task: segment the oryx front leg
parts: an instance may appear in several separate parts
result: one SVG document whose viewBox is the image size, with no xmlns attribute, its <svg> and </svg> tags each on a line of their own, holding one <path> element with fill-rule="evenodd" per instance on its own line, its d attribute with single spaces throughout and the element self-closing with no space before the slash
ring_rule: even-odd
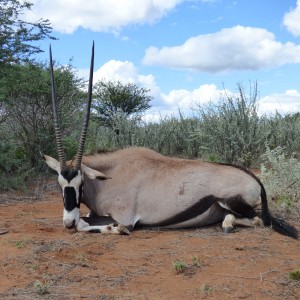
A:
<svg viewBox="0 0 300 300">
<path fill-rule="evenodd" d="M 230 233 L 233 229 L 234 225 L 240 225 L 249 227 L 262 226 L 263 224 L 262 220 L 258 217 L 257 216 L 252 219 L 246 218 L 237 218 L 233 215 L 231 214 L 227 214 L 222 224 L 222 227 L 225 233 Z"/>
<path fill-rule="evenodd" d="M 126 235 L 130 234 L 130 232 L 124 225 L 120 224 L 97 225 L 93 225 L 91 226 L 86 222 L 82 219 L 80 219 L 76 227 L 77 231 L 84 232 L 89 232 L 107 234 L 111 234 Z"/>
</svg>

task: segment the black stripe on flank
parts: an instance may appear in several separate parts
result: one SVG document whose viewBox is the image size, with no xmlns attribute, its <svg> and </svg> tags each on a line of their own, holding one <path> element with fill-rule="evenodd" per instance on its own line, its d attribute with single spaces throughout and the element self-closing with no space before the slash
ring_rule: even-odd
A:
<svg viewBox="0 0 300 300">
<path fill-rule="evenodd" d="M 201 199 L 190 207 L 183 211 L 167 219 L 156 224 L 151 224 L 151 226 L 168 226 L 181 223 L 195 218 L 200 215 L 207 211 L 211 206 L 219 200 L 221 200 L 221 199 L 212 195 L 210 195 Z"/>
<path fill-rule="evenodd" d="M 233 197 L 227 198 L 223 200 L 220 199 L 220 203 L 221 202 L 227 205 L 230 210 L 237 215 L 241 217 L 248 218 L 253 218 L 257 215 L 253 207 L 247 203 L 246 204 L 245 200 L 239 195 Z"/>
</svg>

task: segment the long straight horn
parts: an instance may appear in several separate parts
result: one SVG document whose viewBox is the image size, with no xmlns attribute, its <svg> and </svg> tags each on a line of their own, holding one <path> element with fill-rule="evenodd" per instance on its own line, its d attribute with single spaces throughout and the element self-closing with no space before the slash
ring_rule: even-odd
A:
<svg viewBox="0 0 300 300">
<path fill-rule="evenodd" d="M 88 93 L 88 99 L 87 108 L 83 124 L 79 143 L 78 150 L 76 156 L 75 168 L 80 169 L 84 148 L 87 132 L 89 122 L 90 112 L 92 97 L 93 77 L 94 65 L 94 42 L 93 42 L 91 59 L 90 70 L 89 80 Z"/>
<path fill-rule="evenodd" d="M 61 169 L 64 169 L 66 166 L 66 158 L 63 147 L 62 142 L 62 138 L 60 126 L 59 122 L 57 105 L 55 89 L 54 76 L 53 68 L 52 55 L 51 44 L 50 46 L 50 69 L 51 89 L 52 105 L 53 109 L 54 127 L 55 131 L 56 141 L 59 159 Z"/>
</svg>

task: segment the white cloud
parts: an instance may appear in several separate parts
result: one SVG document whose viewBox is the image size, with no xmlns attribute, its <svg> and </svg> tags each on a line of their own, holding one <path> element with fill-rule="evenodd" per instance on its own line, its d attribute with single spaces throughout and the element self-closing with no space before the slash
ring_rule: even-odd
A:
<svg viewBox="0 0 300 300">
<path fill-rule="evenodd" d="M 217 89 L 216 85 L 212 84 L 206 84 L 199 86 L 199 88 L 190 91 L 185 89 L 176 90 L 172 90 L 170 93 L 161 95 L 162 99 L 165 104 L 185 110 L 191 109 L 191 107 L 197 104 L 203 104 L 211 101 L 213 102 L 219 99 L 222 92 Z"/>
<path fill-rule="evenodd" d="M 179 68 L 210 72 L 222 72 L 232 70 L 256 70 L 276 65 L 281 65 L 291 63 L 300 63 L 300 45 L 296 45 L 292 43 L 283 44 L 275 40 L 274 34 L 264 29 L 251 27 L 235 26 L 236 27 L 222 29 L 221 31 L 211 34 L 201 35 L 189 38 L 184 44 L 172 47 L 164 47 L 160 49 L 153 47 L 147 48 L 143 62 L 147 65 L 162 65 L 175 68 Z"/>
<path fill-rule="evenodd" d="M 179 110 L 185 117 L 193 115 L 193 109 L 197 109 L 197 104 L 204 105 L 210 101 L 214 103 L 218 103 L 220 99 L 224 99 L 225 92 L 228 96 L 239 95 L 234 92 L 227 90 L 220 90 L 213 84 L 205 84 L 194 90 L 174 90 L 167 94 L 162 94 L 161 97 L 163 101 L 161 106 L 153 107 L 148 111 L 144 117 L 144 120 L 148 122 L 158 122 L 162 119 L 172 116 L 177 117 L 179 116 Z M 257 102 L 258 112 L 259 115 L 274 115 L 276 111 L 282 115 L 289 113 L 293 113 L 300 112 L 300 91 L 294 90 L 288 90 L 284 93 L 275 93 L 262 98 L 262 99 Z"/>
<path fill-rule="evenodd" d="M 283 24 L 288 28 L 286 29 L 292 33 L 292 34 L 296 36 L 300 36 L 300 0 L 297 0 L 296 8 L 285 14 L 283 20 Z"/>
<path fill-rule="evenodd" d="M 138 73 L 133 63 L 128 61 L 122 61 L 110 60 L 102 66 L 96 71 L 94 76 L 95 80 L 95 81 L 102 80 L 109 80 L 114 81 L 129 82 L 131 83 L 136 81 L 138 76 Z"/>
<path fill-rule="evenodd" d="M 161 120 L 163 118 L 172 116 L 177 117 L 179 116 L 179 112 L 185 116 L 191 116 L 197 109 L 199 105 L 203 106 L 209 102 L 213 102 L 217 103 L 224 95 L 225 91 L 230 97 L 233 93 L 228 90 L 219 90 L 216 85 L 212 84 L 204 84 L 193 90 L 189 90 L 183 89 L 173 90 L 166 94 L 162 92 L 159 96 L 160 101 L 158 106 L 154 106 L 145 114 L 144 120 L 153 122 Z"/>
<path fill-rule="evenodd" d="M 204 104 L 210 101 L 218 101 L 225 90 L 219 90 L 214 84 L 204 84 L 193 90 L 181 89 L 173 90 L 168 93 L 162 93 L 155 80 L 155 77 L 151 74 L 146 75 L 140 74 L 132 62 L 126 61 L 122 61 L 110 60 L 97 70 L 94 72 L 94 83 L 100 80 L 104 80 L 119 81 L 125 83 L 135 83 L 149 89 L 151 94 L 154 98 L 154 103 L 152 103 L 152 107 L 147 113 L 144 119 L 155 121 L 159 120 L 163 117 L 173 115 L 178 115 L 178 110 L 185 114 L 191 113 L 191 108 L 195 108 L 196 104 Z M 80 74 L 86 74 L 85 78 L 89 72 L 81 70 Z M 230 95 L 231 91 L 225 91 Z"/>
<path fill-rule="evenodd" d="M 168 0 L 164 1 L 152 0 L 88 0 L 51 0 L 30 0 L 33 4 L 32 11 L 26 14 L 27 20 L 36 20 L 41 18 L 48 19 L 55 30 L 62 33 L 73 33 L 79 27 L 98 32 L 113 32 L 121 30 L 125 26 L 135 24 L 143 24 L 147 23 L 151 24 L 157 21 L 174 8 L 185 0 Z"/>
<path fill-rule="evenodd" d="M 259 107 L 258 111 L 260 115 L 265 114 L 270 115 L 275 114 L 276 110 L 277 111 L 281 114 L 300 112 L 300 91 L 294 90 L 288 90 L 284 93 L 275 93 L 265 97 L 261 99 L 258 103 Z"/>
<path fill-rule="evenodd" d="M 224 99 L 228 96 L 238 96 L 236 92 L 221 88 L 220 90 L 215 84 L 203 84 L 196 88 L 191 90 L 185 89 L 174 89 L 167 93 L 163 93 L 157 84 L 155 78 L 152 74 L 140 74 L 138 70 L 131 61 L 122 61 L 110 60 L 94 72 L 94 83 L 100 80 L 120 81 L 124 83 L 135 83 L 149 89 L 151 94 L 154 98 L 151 109 L 147 111 L 144 120 L 154 122 L 158 121 L 168 116 L 178 116 L 179 110 L 185 116 L 189 116 L 193 114 L 193 109 L 197 109 L 197 105 L 204 105 L 210 102 L 218 103 L 220 99 Z M 265 114 L 273 114 L 277 111 L 282 114 L 300 112 L 300 91 L 294 90 L 288 90 L 284 93 L 275 93 L 265 97 L 258 101 L 258 112 L 260 115 Z M 79 75 L 88 78 L 88 70 L 80 70 Z"/>
<path fill-rule="evenodd" d="M 94 81 L 95 83 L 100 80 L 113 81 L 119 81 L 123 83 L 135 83 L 140 85 L 145 88 L 150 89 L 151 95 L 155 97 L 161 93 L 158 87 L 152 74 L 144 75 L 138 73 L 138 71 L 132 62 L 126 61 L 122 61 L 110 60 L 102 66 L 97 70 L 95 71 L 94 76 Z"/>
</svg>

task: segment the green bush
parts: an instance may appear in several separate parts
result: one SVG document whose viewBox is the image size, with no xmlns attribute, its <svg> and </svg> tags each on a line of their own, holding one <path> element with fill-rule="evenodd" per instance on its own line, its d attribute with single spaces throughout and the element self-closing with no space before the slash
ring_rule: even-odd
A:
<svg viewBox="0 0 300 300">
<path fill-rule="evenodd" d="M 268 197 L 275 201 L 277 205 L 284 208 L 289 209 L 298 203 L 299 205 L 300 187 L 300 163 L 297 159 L 292 156 L 291 157 L 287 157 L 283 148 L 279 146 L 271 150 L 269 146 L 267 146 L 265 155 L 263 157 L 264 161 L 261 165 L 261 172 L 260 177 L 265 186 L 267 191 Z"/>
<path fill-rule="evenodd" d="M 199 107 L 195 111 L 198 115 L 198 127 L 193 134 L 194 139 L 201 142 L 201 146 L 204 156 L 212 156 L 223 162 L 240 164 L 246 167 L 250 167 L 260 154 L 261 149 L 266 137 L 263 128 L 264 118 L 257 115 L 257 85 L 255 84 L 250 89 L 249 95 L 246 94 L 242 85 L 238 83 L 238 93 L 232 96 L 225 94 L 225 98 L 221 99 L 218 104 L 210 103 L 204 107 Z"/>
<path fill-rule="evenodd" d="M 161 118 L 160 123 L 146 123 L 126 118 L 116 117 L 111 120 L 112 127 L 99 126 L 95 120 L 92 121 L 89 128 L 89 134 L 87 138 L 86 147 L 87 154 L 88 153 L 99 150 L 110 150 L 133 146 L 141 146 L 150 148 L 166 155 L 187 157 L 192 158 L 197 158 L 199 155 L 199 150 L 200 146 L 196 140 L 191 138 L 190 135 L 195 129 L 198 121 L 194 119 L 185 119 L 182 117 L 179 119 L 172 117 Z"/>
<path fill-rule="evenodd" d="M 27 161 L 24 153 L 12 143 L 1 141 L 0 144 L 0 191 L 21 189 L 25 187 L 25 181 L 32 175 L 33 171 L 30 167 Z"/>
<path fill-rule="evenodd" d="M 268 118 L 267 122 L 265 124 L 265 130 L 267 134 L 268 145 L 273 148 L 280 146 L 285 147 L 286 153 L 290 155 L 294 152 L 300 151 L 300 113 L 282 115 L 277 112 L 274 116 Z"/>
<path fill-rule="evenodd" d="M 258 164 L 265 150 L 265 143 L 269 144 L 262 168 L 262 177 L 268 188 L 268 193 L 278 202 L 290 207 L 299 195 L 299 164 L 294 158 L 286 158 L 300 150 L 300 113 L 282 116 L 278 113 L 270 117 L 257 115 L 257 84 L 250 86 L 250 91 L 246 94 L 242 85 L 238 83 L 238 92 L 234 95 L 226 95 L 217 104 L 213 103 L 193 110 L 193 116 L 185 117 L 179 110 L 179 117 L 170 116 L 161 118 L 158 122 L 144 122 L 140 116 L 121 113 L 118 109 L 111 115 L 109 126 L 101 121 L 96 112 L 92 111 L 85 148 L 86 154 L 102 150 L 113 150 L 131 146 L 144 146 L 169 156 L 177 156 L 187 158 L 200 158 L 214 162 L 236 163 L 249 167 Z M 4 92 L 0 89 L 0 125 L 0 189 L 18 189 L 33 173 L 37 174 L 47 169 L 39 154 L 40 152 L 57 157 L 53 125 L 49 83 L 49 74 L 46 64 L 26 64 L 12 69 L 4 81 L 6 82 Z M 76 76 L 72 67 L 56 66 L 55 72 L 58 106 L 62 128 L 63 142 L 67 159 L 71 159 L 76 154 L 83 116 L 85 110 L 86 96 L 82 89 L 83 81 Z M 15 78 L 22 78 L 16 82 Z"/>
</svg>

